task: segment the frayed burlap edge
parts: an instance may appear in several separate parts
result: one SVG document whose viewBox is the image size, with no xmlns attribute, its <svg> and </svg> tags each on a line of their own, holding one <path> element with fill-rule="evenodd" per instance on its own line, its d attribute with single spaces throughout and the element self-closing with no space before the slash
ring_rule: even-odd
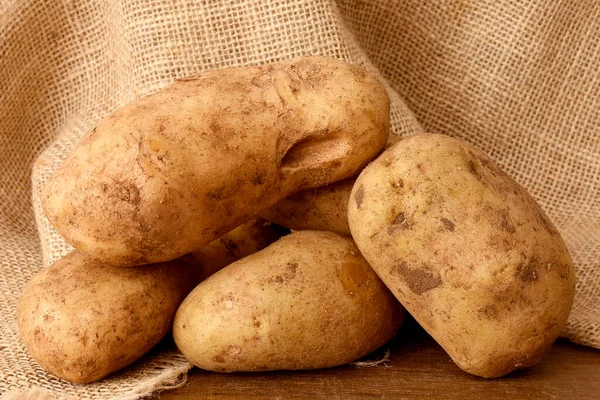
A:
<svg viewBox="0 0 600 400">
<path fill-rule="evenodd" d="M 188 377 L 188 372 L 192 366 L 188 364 L 179 367 L 171 366 L 163 370 L 163 372 L 140 384 L 129 392 L 115 397 L 111 397 L 112 400 L 133 400 L 157 394 L 164 390 L 171 390 L 181 388 L 187 383 Z M 77 400 L 77 396 L 67 395 L 61 395 L 54 391 L 35 386 L 27 388 L 11 390 L 0 396 L 0 400 Z"/>
</svg>

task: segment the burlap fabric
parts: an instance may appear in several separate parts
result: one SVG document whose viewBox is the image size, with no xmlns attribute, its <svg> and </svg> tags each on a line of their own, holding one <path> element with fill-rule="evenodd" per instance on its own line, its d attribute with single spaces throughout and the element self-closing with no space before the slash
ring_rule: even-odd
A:
<svg viewBox="0 0 600 400">
<path fill-rule="evenodd" d="M 395 134 L 408 135 L 428 130 L 466 139 L 483 149 L 538 200 L 564 236 L 576 262 L 578 279 L 575 305 L 563 335 L 575 342 L 600 348 L 600 194 L 600 3 L 596 1 L 551 1 L 511 2 L 454 0 L 424 2 L 420 0 L 391 1 L 323 0 L 257 1 L 82 0 L 0 0 L 0 338 L 0 393 L 38 386 L 73 398 L 130 399 L 182 384 L 189 366 L 175 350 L 156 350 L 129 369 L 95 384 L 84 386 L 66 384 L 46 374 L 31 360 L 18 340 L 14 311 L 20 290 L 35 273 L 70 250 L 44 218 L 39 205 L 39 190 L 81 136 L 106 114 L 136 98 L 158 90 L 176 78 L 214 68 L 260 63 L 310 54 L 332 56 L 367 66 L 387 83 L 392 99 L 392 127 Z"/>
</svg>

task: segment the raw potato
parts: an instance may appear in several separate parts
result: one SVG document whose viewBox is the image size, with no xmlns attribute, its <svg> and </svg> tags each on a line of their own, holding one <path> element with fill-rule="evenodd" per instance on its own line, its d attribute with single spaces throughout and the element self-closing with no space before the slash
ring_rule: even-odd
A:
<svg viewBox="0 0 600 400">
<path fill-rule="evenodd" d="M 384 146 L 389 132 L 389 98 L 385 88 L 362 68 L 324 57 L 307 57 L 274 64 L 212 71 L 178 81 L 155 94 L 138 100 L 120 109 L 102 121 L 85 137 L 62 165 L 44 189 L 42 200 L 46 216 L 71 245 L 95 258 L 117 265 L 137 265 L 170 260 L 190 252 L 219 237 L 281 199 L 299 190 L 325 185 L 354 175 L 379 153 Z"/>
<path fill-rule="evenodd" d="M 257 217 L 239 226 L 217 239 L 192 252 L 191 255 L 194 261 L 201 265 L 205 272 L 209 275 L 238 260 L 244 257 L 254 253 L 266 247 L 278 239 L 285 234 L 289 233 L 288 229 L 270 223 L 262 218 Z"/>
<path fill-rule="evenodd" d="M 134 268 L 123 268 L 105 265 L 75 250 L 51 266 L 38 273 L 25 287 L 18 302 L 17 319 L 20 336 L 33 358 L 48 372 L 62 379 L 77 383 L 89 383 L 97 380 L 132 363 L 148 351 L 169 332 L 177 308 L 185 297 L 203 277 L 201 269 L 180 259 L 158 264 Z"/>
<path fill-rule="evenodd" d="M 262 217 L 279 225 L 295 230 L 320 230 L 333 232 L 345 236 L 350 236 L 350 231 L 348 223 L 347 210 L 350 194 L 356 178 L 352 177 L 326 186 L 301 191 L 280 201 L 272 207 L 262 212 Z"/>
<path fill-rule="evenodd" d="M 357 177 L 353 177 L 317 188 L 303 190 L 280 201 L 270 208 L 260 213 L 265 219 L 294 230 L 315 230 L 330 231 L 345 236 L 351 235 L 348 223 L 348 204 L 350 197 L 350 193 Z M 398 135 L 390 134 L 386 146 L 386 148 L 396 143 L 402 138 Z"/>
<path fill-rule="evenodd" d="M 303 231 L 290 234 L 260 252 L 233 263 L 197 286 L 184 301 L 176 314 L 173 331 L 176 344 L 190 362 L 201 368 L 220 372 L 311 369 L 330 367 L 350 362 L 365 355 L 383 345 L 395 335 L 402 321 L 403 309 L 366 262 L 352 241 L 329 232 Z"/>
<path fill-rule="evenodd" d="M 499 377 L 516 369 L 537 364 L 562 330 L 570 311 L 574 295 L 574 269 L 570 255 L 559 233 L 532 197 L 519 185 L 498 168 L 490 158 L 469 144 L 446 136 L 429 134 L 408 137 L 386 151 L 360 174 L 353 189 L 349 209 L 349 221 L 352 234 L 363 255 L 404 306 L 437 341 L 463 370 L 484 377 Z"/>
<path fill-rule="evenodd" d="M 32 356 L 50 373 L 71 382 L 86 383 L 95 381 L 132 363 L 148 351 L 170 331 L 176 310 L 187 294 L 202 280 L 231 262 L 260 250 L 279 238 L 280 229 L 258 218 L 231 231 L 218 241 L 212 242 L 188 256 L 164 263 L 132 268 L 108 266 L 77 251 L 71 253 L 34 277 L 24 290 L 18 303 L 17 320 L 21 337 Z M 228 243 L 226 251 L 221 243 Z"/>
</svg>

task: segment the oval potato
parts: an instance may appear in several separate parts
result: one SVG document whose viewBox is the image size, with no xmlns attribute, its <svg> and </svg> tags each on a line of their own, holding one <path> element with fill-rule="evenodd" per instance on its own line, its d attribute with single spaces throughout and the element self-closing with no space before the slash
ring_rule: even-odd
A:
<svg viewBox="0 0 600 400">
<path fill-rule="evenodd" d="M 290 194 L 303 189 L 320 186 L 355 175 L 384 148 L 389 130 L 389 97 L 384 87 L 362 68 L 325 57 L 306 57 L 262 66 L 233 68 L 211 71 L 180 80 L 153 95 L 132 102 L 101 121 L 77 146 L 46 185 L 42 194 L 42 204 L 47 217 L 71 245 L 93 257 L 115 265 L 139 265 L 170 260 L 188 253 L 219 237 Z"/>
<path fill-rule="evenodd" d="M 485 377 L 496 377 L 539 362 L 561 331 L 568 317 L 574 295 L 574 268 L 568 250 L 559 233 L 533 198 L 518 184 L 497 167 L 491 159 L 470 144 L 442 135 L 427 134 L 409 137 L 387 150 L 361 173 L 354 186 L 349 207 L 349 222 L 352 234 L 360 250 L 381 278 L 411 314 L 438 342 L 464 371 Z"/>
<path fill-rule="evenodd" d="M 347 214 L 347 206 L 350 199 L 350 194 L 356 178 L 354 177 L 317 188 L 304 190 L 297 193 L 280 201 L 268 209 L 260 213 L 262 217 L 270 221 L 293 230 L 319 230 L 333 232 L 345 236 L 350 236 Z"/>
<path fill-rule="evenodd" d="M 266 247 L 284 235 L 289 233 L 288 229 L 271 223 L 261 217 L 257 217 L 239 226 L 217 239 L 190 253 L 191 258 L 200 265 L 207 276 L 240 259 L 256 252 Z"/>
<path fill-rule="evenodd" d="M 184 301 L 176 314 L 173 331 L 176 344 L 190 362 L 201 368 L 220 372 L 311 369 L 335 366 L 350 362 L 365 355 L 383 345 L 395 335 L 402 321 L 403 309 L 366 262 L 352 241 L 329 232 L 303 231 L 290 234 L 263 250 L 228 266 L 197 286 Z"/>
<path fill-rule="evenodd" d="M 189 292 L 201 279 L 201 269 L 180 259 L 169 262 L 134 268 L 123 268 L 107 265 L 92 259 L 80 252 L 74 251 L 36 275 L 26 286 L 20 296 L 17 309 L 17 320 L 20 336 L 33 358 L 48 372 L 62 379 L 77 383 L 89 383 L 100 379 L 110 373 L 131 364 L 158 343 L 170 330 L 177 307 Z"/>
<path fill-rule="evenodd" d="M 348 205 L 352 188 L 357 176 L 316 188 L 303 190 L 280 201 L 270 208 L 260 213 L 262 217 L 270 221 L 293 230 L 317 230 L 333 232 L 345 236 L 351 235 L 348 223 Z M 386 148 L 396 143 L 402 138 L 398 135 L 390 134 L 387 141 Z"/>
</svg>

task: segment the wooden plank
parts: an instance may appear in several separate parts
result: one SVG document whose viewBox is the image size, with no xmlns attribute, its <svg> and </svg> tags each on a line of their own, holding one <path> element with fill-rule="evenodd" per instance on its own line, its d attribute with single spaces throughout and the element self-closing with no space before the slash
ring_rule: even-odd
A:
<svg viewBox="0 0 600 400">
<path fill-rule="evenodd" d="M 447 355 L 413 320 L 409 320 L 398 337 L 385 347 L 364 359 L 381 359 L 385 349 L 390 349 L 390 361 L 376 367 L 360 367 L 349 365 L 324 370 L 304 371 L 281 371 L 262 373 L 248 373 L 222 374 L 194 369 L 190 372 L 189 383 L 181 389 L 160 394 L 159 399 L 209 399 L 213 400 L 298 399 L 483 399 L 488 400 L 503 399 L 533 399 L 537 400 L 574 399 L 600 399 L 600 351 L 575 345 L 560 339 L 552 348 L 541 363 L 533 367 L 515 372 L 503 378 L 487 380 L 462 372 Z"/>
</svg>

